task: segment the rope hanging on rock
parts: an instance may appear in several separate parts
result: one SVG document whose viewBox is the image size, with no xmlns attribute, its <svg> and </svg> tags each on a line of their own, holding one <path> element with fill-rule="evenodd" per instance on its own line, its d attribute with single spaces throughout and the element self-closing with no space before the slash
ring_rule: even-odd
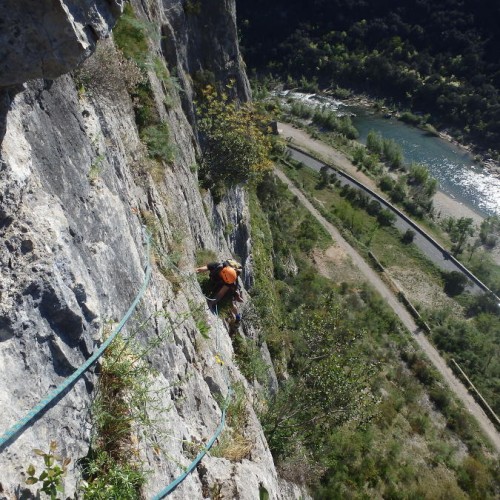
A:
<svg viewBox="0 0 500 500">
<path fill-rule="evenodd" d="M 142 298 L 148 286 L 152 271 L 150 259 L 151 235 L 147 231 L 145 235 L 147 250 L 147 263 L 145 269 L 145 277 L 141 288 L 128 310 L 117 327 L 108 338 L 92 356 L 61 384 L 37 404 L 28 414 L 13 425 L 0 436 L 0 453 L 25 429 L 25 427 L 34 419 L 65 391 L 69 388 L 99 359 L 106 349 L 121 331 L 133 313 L 139 302 Z"/>
<path fill-rule="evenodd" d="M 175 490 L 198 465 L 206 454 L 211 448 L 221 433 L 225 425 L 226 413 L 228 406 L 232 396 L 232 389 L 229 383 L 226 371 L 227 370 L 220 352 L 219 324 L 216 327 L 216 350 L 215 359 L 216 363 L 220 365 L 223 371 L 223 376 L 227 386 L 228 386 L 228 394 L 223 404 L 221 419 L 220 423 L 211 439 L 203 449 L 189 465 L 186 469 L 184 473 L 179 476 L 167 486 L 152 498 L 152 500 L 160 500 Z M 219 319 L 217 305 L 215 308 L 215 314 Z"/>
</svg>

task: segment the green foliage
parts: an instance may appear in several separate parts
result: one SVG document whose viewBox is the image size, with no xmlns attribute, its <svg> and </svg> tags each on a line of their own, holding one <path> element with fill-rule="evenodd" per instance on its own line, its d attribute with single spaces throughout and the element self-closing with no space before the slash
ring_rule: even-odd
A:
<svg viewBox="0 0 500 500">
<path fill-rule="evenodd" d="M 149 61 L 149 53 L 148 38 L 154 31 L 153 25 L 137 18 L 130 3 L 126 3 L 122 14 L 113 30 L 113 37 L 115 42 L 126 58 L 134 60 L 140 68 L 144 69 Z"/>
<path fill-rule="evenodd" d="M 312 117 L 313 123 L 328 130 L 337 132 L 337 133 L 345 135 L 348 139 L 358 139 L 359 134 L 353 125 L 349 116 L 337 116 L 336 112 L 323 108 L 321 109 L 316 109 Z"/>
<path fill-rule="evenodd" d="M 500 311 L 494 300 L 484 296 L 472 296 L 469 308 L 469 315 L 475 314 L 468 318 L 455 317 L 449 310 L 439 310 L 426 313 L 426 320 L 431 325 L 433 340 L 441 351 L 446 352 L 456 360 L 496 412 L 500 412 L 497 381 L 500 374 L 500 359 L 498 321 Z"/>
<path fill-rule="evenodd" d="M 407 338 L 381 299 L 368 287 L 357 282 L 355 290 L 346 282 L 339 286 L 318 275 L 316 268 L 297 242 L 301 223 L 294 220 L 303 217 L 302 210 L 279 182 L 266 178 L 258 190 L 259 200 L 252 199 L 252 227 L 259 254 L 265 246 L 266 260 L 259 255 L 255 262 L 255 273 L 266 276 L 265 293 L 274 300 L 258 302 L 258 309 L 267 318 L 263 325 L 265 336 L 271 330 L 275 336 L 271 345 L 278 374 L 285 364 L 287 379 L 280 382 L 280 390 L 262 410 L 262 420 L 276 461 L 283 477 L 309 484 L 315 498 L 431 498 L 446 498 L 447 493 L 456 498 L 466 498 L 473 486 L 459 480 L 462 445 L 457 445 L 457 435 L 483 464 L 485 474 L 478 480 L 486 498 L 495 498 L 494 474 L 496 462 L 488 460 L 480 450 L 467 415 L 441 384 L 438 374 L 425 359 L 407 348 Z M 335 421 L 337 408 L 342 408 L 342 377 L 352 369 L 354 384 L 363 367 L 372 368 L 364 395 L 368 400 L 364 410 L 374 409 L 373 419 L 360 426 L 356 419 L 343 425 Z M 341 199 L 336 189 L 317 189 L 319 175 L 306 169 L 289 166 L 286 172 L 308 192 L 311 200 L 318 199 L 324 207 L 332 205 L 332 196 L 336 209 L 342 202 L 353 211 L 366 202 L 347 189 Z M 372 240 L 386 259 L 394 259 L 394 265 L 413 266 L 413 245 L 405 246 L 394 229 L 379 228 Z M 288 274 L 280 263 L 286 250 L 291 251 L 299 270 L 296 275 Z M 434 416 L 425 403 L 425 390 L 436 409 L 442 410 L 447 427 L 436 425 Z M 377 222 L 365 213 L 358 222 L 361 229 L 367 221 L 370 232 Z M 326 409 L 336 393 L 339 398 L 336 406 L 329 414 Z M 380 404 L 373 409 L 369 394 L 380 397 Z M 328 363 L 336 359 L 339 365 L 328 370 Z M 348 394 L 352 399 L 359 396 L 359 388 Z M 324 377 L 324 382 L 315 378 L 316 374 Z M 328 388 L 332 388 L 332 394 L 323 394 Z"/>
<path fill-rule="evenodd" d="M 134 499 L 140 497 L 140 489 L 146 481 L 146 471 L 140 459 L 134 434 L 141 425 L 145 436 L 147 431 L 153 424 L 146 410 L 148 406 L 154 402 L 156 396 L 151 386 L 152 369 L 145 359 L 148 352 L 163 341 L 165 337 L 161 336 L 145 348 L 130 339 L 126 340 L 118 337 L 111 343 L 103 357 L 96 395 L 92 407 L 92 428 L 91 447 L 88 455 L 82 462 L 83 477 L 82 488 L 85 499 Z"/>
<path fill-rule="evenodd" d="M 391 211 L 393 210 L 386 209 L 382 209 L 377 215 L 377 219 L 381 225 L 385 226 L 389 226 L 393 224 L 396 220 L 396 215 Z"/>
<path fill-rule="evenodd" d="M 419 116 L 407 111 L 400 114 L 399 118 L 400 120 L 411 125 L 416 126 L 422 125 L 424 120 L 422 116 Z"/>
<path fill-rule="evenodd" d="M 474 235 L 474 222 L 472 218 L 462 217 L 455 219 L 451 217 L 444 220 L 443 223 L 443 227 L 449 234 L 451 239 L 454 244 L 452 250 L 454 254 L 459 254 L 462 252 L 469 237 Z"/>
<path fill-rule="evenodd" d="M 364 422 L 372 410 L 373 398 L 367 389 L 369 379 L 372 374 L 372 368 L 360 361 L 357 341 L 364 333 L 352 331 L 341 311 L 342 307 L 336 295 L 330 293 L 316 298 L 316 304 L 311 307 L 299 308 L 289 320 L 290 326 L 294 331 L 294 350 L 291 377 L 272 400 L 263 420 L 264 427 L 268 441 L 278 456 L 286 453 L 289 446 L 293 446 L 293 439 L 298 434 L 304 442 L 316 441 L 327 431 L 348 421 Z"/>
<path fill-rule="evenodd" d="M 63 480 L 66 474 L 67 468 L 71 460 L 70 458 L 64 458 L 56 454 L 57 446 L 56 441 L 51 441 L 48 452 L 38 449 L 33 450 L 36 455 L 43 457 L 44 463 L 44 470 L 38 475 L 37 475 L 35 466 L 31 464 L 27 469 L 27 473 L 28 477 L 25 482 L 29 485 L 34 485 L 40 483 L 40 491 L 48 496 L 52 500 L 56 500 L 59 493 L 63 495 L 64 491 Z"/>
<path fill-rule="evenodd" d="M 140 134 L 143 141 L 146 145 L 148 150 L 148 154 L 153 158 L 169 163 L 173 161 L 175 157 L 175 148 L 169 141 L 169 132 L 168 125 L 164 122 L 157 125 L 150 125 L 142 129 Z"/>
<path fill-rule="evenodd" d="M 500 216 L 496 215 L 488 217 L 481 222 L 479 237 L 482 244 L 486 247 L 490 249 L 494 248 L 497 245 L 500 238 Z"/>
<path fill-rule="evenodd" d="M 301 102 L 293 99 L 290 106 L 290 110 L 293 115 L 303 119 L 310 119 L 314 113 L 313 109 L 309 106 Z"/>
<path fill-rule="evenodd" d="M 425 0 L 416 4 L 390 1 L 376 4 L 356 0 L 347 4 L 344 0 L 333 0 L 327 3 L 317 0 L 309 4 L 297 0 L 272 2 L 239 0 L 238 11 L 247 63 L 258 70 L 260 74 L 278 76 L 292 88 L 303 75 L 320 83 L 323 88 L 342 86 L 374 96 L 385 97 L 389 103 L 409 112 L 403 112 L 401 119 L 421 126 L 429 119 L 435 127 L 445 128 L 461 140 L 478 142 L 485 151 L 490 148 L 498 153 L 500 95 L 498 91 L 500 63 L 496 55 L 500 37 L 495 31 L 491 9 L 488 3 L 467 2 L 460 4 Z"/>
<path fill-rule="evenodd" d="M 408 244 L 412 243 L 416 234 L 415 231 L 412 230 L 408 228 L 402 237 L 402 242 L 406 244 Z"/>
<path fill-rule="evenodd" d="M 427 167 L 417 164 L 412 164 L 406 179 L 408 187 L 408 192 L 407 197 L 401 195 L 401 199 L 396 200 L 403 203 L 404 207 L 413 215 L 422 216 L 426 213 L 430 213 L 432 208 L 432 198 L 437 190 L 438 184 L 437 180 L 430 176 Z M 391 196 L 395 195 L 393 190 Z"/>
<path fill-rule="evenodd" d="M 179 93 L 183 91 L 178 79 L 172 76 L 169 71 L 166 65 L 165 60 L 161 57 L 156 56 L 153 57 L 152 66 L 159 80 L 162 84 L 165 92 L 164 104 L 169 108 L 173 106 L 174 102 L 174 96 L 175 92 Z"/>
<path fill-rule="evenodd" d="M 197 330 L 201 334 L 203 338 L 208 339 L 210 338 L 209 334 L 211 329 L 206 317 L 206 309 L 205 304 L 200 305 L 196 305 L 194 302 L 188 301 L 191 313 L 196 325 Z"/>
<path fill-rule="evenodd" d="M 399 169 L 403 167 L 404 160 L 401 148 L 393 139 L 383 139 L 383 156 L 389 167 L 393 169 Z"/>
<path fill-rule="evenodd" d="M 170 75 L 164 61 L 157 57 L 152 58 L 149 48 L 150 40 L 155 40 L 157 36 L 157 26 L 137 18 L 131 5 L 127 2 L 123 14 L 118 21 L 113 33 L 116 44 L 126 59 L 134 61 L 141 70 L 143 77 L 130 91 L 134 104 L 135 116 L 141 138 L 146 145 L 150 158 L 170 164 L 175 158 L 175 148 L 169 141 L 169 132 L 167 124 L 161 120 L 150 83 L 147 78 L 147 70 L 153 68 L 168 95 L 177 89 L 177 85 Z M 155 165 L 150 165 L 149 170 L 158 181 L 162 179 L 162 171 Z"/>
<path fill-rule="evenodd" d="M 230 400 L 221 402 L 223 405 L 227 404 L 226 417 L 227 424 L 219 440 L 218 444 L 211 449 L 211 455 L 218 457 L 222 457 L 234 461 L 240 461 L 248 456 L 252 448 L 252 444 L 250 440 L 245 437 L 245 430 L 248 421 L 247 400 L 244 386 L 238 382 L 233 385 L 233 390 Z"/>
<path fill-rule="evenodd" d="M 86 465 L 85 474 L 89 479 L 82 481 L 81 488 L 84 500 L 135 500 L 140 497 L 138 493 L 146 481 L 146 477 L 143 471 L 138 469 L 136 465 L 127 463 L 121 463 L 112 458 L 106 451 L 101 451 L 97 453 L 92 453 Z"/>
<path fill-rule="evenodd" d="M 252 382 L 256 380 L 261 384 L 265 386 L 267 384 L 268 378 L 269 368 L 265 362 L 256 343 L 253 339 L 249 339 L 236 335 L 233 342 L 237 364 L 241 371 L 248 381 Z"/>
<path fill-rule="evenodd" d="M 447 273 L 443 273 L 444 281 L 444 290 L 448 295 L 453 296 L 457 295 L 463 292 L 468 281 L 467 277 L 461 272 L 457 271 L 452 271 Z"/>
<path fill-rule="evenodd" d="M 105 167 L 104 167 L 103 163 L 105 159 L 105 155 L 101 154 L 93 160 L 87 176 L 91 185 L 95 185 L 97 182 Z"/>
<path fill-rule="evenodd" d="M 384 146 L 383 139 L 380 133 L 379 133 L 372 130 L 368 133 L 366 147 L 367 145 L 368 150 L 380 156 L 383 154 Z"/>
<path fill-rule="evenodd" d="M 380 180 L 379 182 L 379 186 L 382 191 L 387 192 L 391 192 L 395 186 L 395 182 L 392 178 L 392 177 L 388 175 L 384 175 Z"/>
<path fill-rule="evenodd" d="M 199 126 L 205 142 L 204 167 L 205 178 L 214 183 L 219 183 L 231 185 L 257 178 L 272 168 L 269 158 L 272 147 L 265 118 L 257 113 L 251 103 L 241 104 L 230 100 L 227 94 L 217 92 L 213 86 L 207 86 L 203 91 L 203 100 L 199 106 Z"/>
</svg>

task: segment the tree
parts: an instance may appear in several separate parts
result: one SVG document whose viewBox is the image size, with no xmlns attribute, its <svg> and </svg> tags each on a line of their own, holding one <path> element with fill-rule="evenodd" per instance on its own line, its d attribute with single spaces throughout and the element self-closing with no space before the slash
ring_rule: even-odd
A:
<svg viewBox="0 0 500 500">
<path fill-rule="evenodd" d="M 396 220 L 396 216 L 391 210 L 385 209 L 383 209 L 378 213 L 377 218 L 380 224 L 384 226 L 388 226 L 392 225 L 395 221 Z"/>
<path fill-rule="evenodd" d="M 401 148 L 394 140 L 390 139 L 383 139 L 383 154 L 385 159 L 389 165 L 390 168 L 397 169 L 401 168 L 403 165 L 403 156 Z"/>
<path fill-rule="evenodd" d="M 325 165 L 321 167 L 320 172 L 320 180 L 317 187 L 318 189 L 322 189 L 328 185 L 330 180 L 330 167 L 329 167 Z"/>
<path fill-rule="evenodd" d="M 493 249 L 497 244 L 500 238 L 500 216 L 496 215 L 488 217 L 482 221 L 480 228 L 479 236 L 481 243 L 489 249 Z"/>
<path fill-rule="evenodd" d="M 227 94 L 218 92 L 215 88 L 209 85 L 203 91 L 203 101 L 199 106 L 198 114 L 199 118 L 198 122 L 204 146 L 204 158 L 203 163 L 205 174 L 214 183 L 235 184 L 246 181 L 253 177 L 258 177 L 273 167 L 269 157 L 272 146 L 265 118 L 259 114 L 251 103 L 242 104 L 230 100 Z"/>
<path fill-rule="evenodd" d="M 430 178 L 429 171 L 427 167 L 423 165 L 415 163 L 412 163 L 410 167 L 408 178 L 408 185 L 414 185 L 425 186 Z"/>
<path fill-rule="evenodd" d="M 457 295 L 463 292 L 468 281 L 468 280 L 464 274 L 458 271 L 452 271 L 448 273 L 444 273 L 444 279 L 445 283 L 444 290 L 448 295 L 453 296 Z"/>
<path fill-rule="evenodd" d="M 452 250 L 455 254 L 460 254 L 463 250 L 466 242 L 469 236 L 473 236 L 474 232 L 473 222 L 474 223 L 472 218 L 461 217 L 460 219 L 454 220 L 452 218 L 449 228 L 449 232 L 452 242 L 455 244 Z"/>
<path fill-rule="evenodd" d="M 402 242 L 406 244 L 408 244 L 412 243 L 416 234 L 415 231 L 411 230 L 412 229 L 407 229 L 405 233 L 402 237 Z"/>
<path fill-rule="evenodd" d="M 394 180 L 388 175 L 384 175 L 380 180 L 379 182 L 379 186 L 381 190 L 385 192 L 389 192 L 394 188 L 395 184 Z"/>
<path fill-rule="evenodd" d="M 366 146 L 370 152 L 374 153 L 380 156 L 383 152 L 383 140 L 381 134 L 376 132 L 372 130 L 368 134 L 367 139 Z"/>
<path fill-rule="evenodd" d="M 367 211 L 369 215 L 376 216 L 382 209 L 381 203 L 376 200 L 371 200 L 367 207 Z"/>
<path fill-rule="evenodd" d="M 336 426 L 349 421 L 361 422 L 368 418 L 372 408 L 373 396 L 367 389 L 373 369 L 360 361 L 357 340 L 360 336 L 360 332 L 354 332 L 350 327 L 335 296 L 330 292 L 319 298 L 313 308 L 300 307 L 293 316 L 291 321 L 297 328 L 294 356 L 290 369 L 291 375 L 275 396 L 263 419 L 266 435 L 272 448 L 277 454 L 285 455 L 289 447 L 294 446 L 294 436 L 298 435 L 306 442 L 314 436 L 325 436 Z"/>
</svg>

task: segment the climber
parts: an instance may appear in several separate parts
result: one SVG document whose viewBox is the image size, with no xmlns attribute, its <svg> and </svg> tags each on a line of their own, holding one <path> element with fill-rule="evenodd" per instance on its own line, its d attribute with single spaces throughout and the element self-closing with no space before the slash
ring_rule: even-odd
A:
<svg viewBox="0 0 500 500">
<path fill-rule="evenodd" d="M 231 259 L 222 262 L 215 262 L 209 263 L 196 269 L 196 273 L 206 272 L 210 272 L 210 280 L 218 289 L 214 299 L 209 299 L 208 303 L 210 308 L 213 308 L 228 292 L 232 292 L 232 299 L 233 303 L 232 307 L 234 316 L 237 312 L 235 302 L 243 302 L 241 294 L 240 286 L 238 282 L 238 277 L 241 273 L 241 264 Z"/>
</svg>

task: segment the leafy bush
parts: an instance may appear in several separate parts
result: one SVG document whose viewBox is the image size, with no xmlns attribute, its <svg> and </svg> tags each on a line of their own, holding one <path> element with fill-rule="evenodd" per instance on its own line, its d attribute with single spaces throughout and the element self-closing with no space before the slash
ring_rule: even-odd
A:
<svg viewBox="0 0 500 500">
<path fill-rule="evenodd" d="M 412 229 L 407 229 L 401 239 L 403 243 L 408 244 L 412 243 L 416 234 L 415 231 L 411 230 Z"/>
<path fill-rule="evenodd" d="M 337 132 L 344 135 L 350 139 L 358 139 L 359 134 L 353 125 L 350 117 L 346 116 L 337 117 L 336 112 L 324 108 L 315 110 L 312 119 L 313 123 L 326 129 Z"/>
<path fill-rule="evenodd" d="M 400 169 L 403 165 L 403 156 L 401 148 L 393 139 L 383 139 L 383 155 L 390 168 L 396 169 Z"/>
<path fill-rule="evenodd" d="M 447 294 L 451 296 L 455 296 L 463 292 L 468 281 L 467 277 L 461 272 L 457 271 L 452 271 L 448 273 L 443 273 L 444 283 L 445 281 L 444 290 Z"/>
<path fill-rule="evenodd" d="M 141 138 L 147 146 L 148 154 L 153 158 L 169 163 L 173 161 L 175 157 L 175 148 L 169 141 L 169 132 L 168 125 L 164 122 L 158 125 L 151 125 L 144 128 L 141 132 Z"/>
<path fill-rule="evenodd" d="M 296 100 L 293 100 L 293 101 L 290 108 L 291 113 L 296 116 L 300 118 L 307 119 L 311 118 L 313 115 L 313 111 L 311 107 L 307 105 Z"/>
<path fill-rule="evenodd" d="M 82 64 L 75 72 L 75 79 L 79 86 L 79 92 L 84 93 L 88 92 L 91 94 L 95 91 L 101 96 L 107 96 L 114 99 L 119 99 L 122 92 L 134 92 L 138 85 L 144 83 L 144 76 L 141 70 L 135 61 L 124 56 L 122 52 L 116 49 L 111 40 L 100 40 L 96 47 L 95 53 Z M 102 68 L 106 68 L 105 72 Z"/>
<path fill-rule="evenodd" d="M 68 466 L 71 460 L 70 458 L 64 458 L 56 454 L 57 446 L 57 441 L 51 441 L 48 453 L 38 449 L 33 450 L 36 455 L 43 457 L 45 469 L 37 476 L 35 466 L 31 464 L 27 469 L 27 473 L 28 477 L 25 482 L 29 485 L 34 485 L 40 483 L 40 491 L 51 497 L 51 500 L 56 500 L 59 493 L 64 493 L 63 479 L 66 474 Z"/>
<path fill-rule="evenodd" d="M 257 178 L 273 167 L 269 159 L 272 145 L 268 133 L 269 132 L 265 118 L 257 113 L 255 109 L 250 103 L 242 104 L 230 100 L 227 94 L 217 92 L 213 86 L 207 86 L 203 91 L 204 100 L 199 104 L 199 126 L 202 133 L 205 153 L 204 158 L 205 176 L 213 181 L 231 185 L 247 181 L 252 178 Z"/>
<path fill-rule="evenodd" d="M 382 138 L 381 134 L 372 130 L 368 134 L 367 139 L 367 143 L 366 145 L 369 151 L 378 155 L 382 155 L 384 148 L 383 138 Z"/>
<path fill-rule="evenodd" d="M 395 185 L 395 181 L 389 175 L 385 175 L 380 179 L 379 184 L 379 186 L 381 190 L 385 192 L 389 192 L 392 191 Z"/>
<path fill-rule="evenodd" d="M 132 5 L 126 2 L 123 14 L 122 14 L 113 30 L 113 37 L 117 45 L 127 59 L 132 59 L 140 68 L 145 69 L 149 60 L 149 53 L 148 38 L 154 38 L 156 30 L 154 25 L 143 20 L 138 19 L 134 12 Z"/>
<path fill-rule="evenodd" d="M 482 244 L 490 249 L 494 248 L 497 244 L 500 238 L 500 216 L 495 215 L 488 217 L 481 222 L 479 237 Z"/>
<path fill-rule="evenodd" d="M 396 220 L 396 215 L 390 210 L 386 209 L 382 209 L 377 215 L 377 219 L 381 225 L 385 226 L 389 226 L 393 224 Z"/>
</svg>

